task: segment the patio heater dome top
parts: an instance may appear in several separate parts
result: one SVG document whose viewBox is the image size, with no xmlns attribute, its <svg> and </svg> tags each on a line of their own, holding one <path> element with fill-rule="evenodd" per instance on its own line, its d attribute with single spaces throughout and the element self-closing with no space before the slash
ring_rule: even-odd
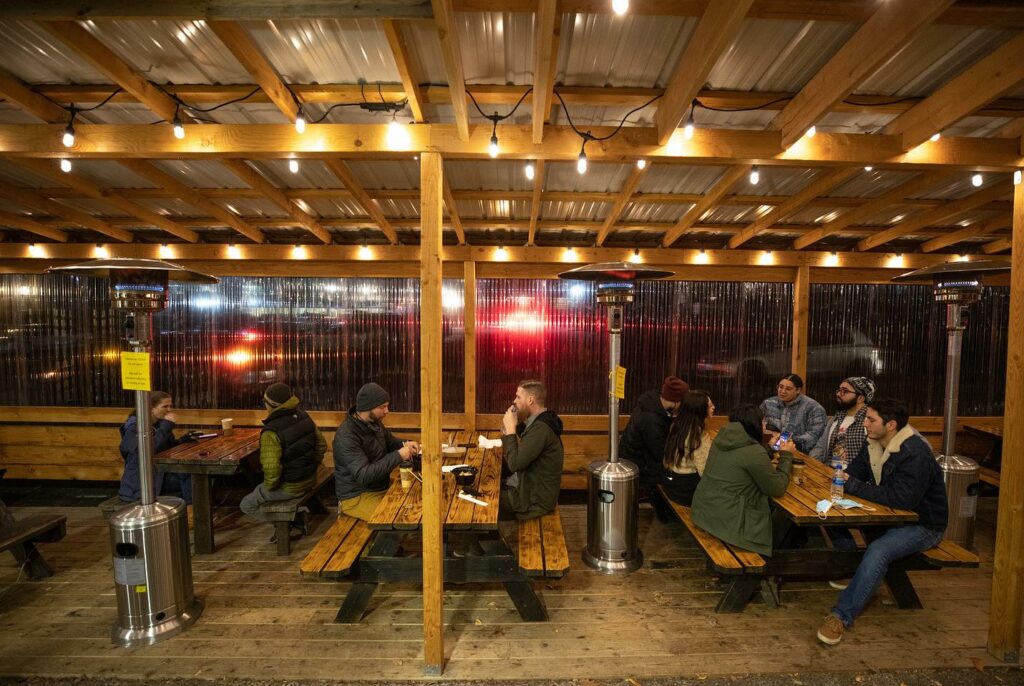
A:
<svg viewBox="0 0 1024 686">
<path fill-rule="evenodd" d="M 891 279 L 892 282 L 934 282 L 950 280 L 966 279 L 1010 271 L 1010 263 L 999 260 L 980 260 L 978 261 L 959 261 L 942 263 L 926 267 L 902 274 Z"/>
<path fill-rule="evenodd" d="M 674 272 L 634 263 L 624 262 L 607 262 L 580 266 L 558 275 L 560 279 L 591 281 L 629 281 L 659 279 L 673 276 Z"/>
<path fill-rule="evenodd" d="M 168 280 L 201 283 L 219 283 L 219 278 L 200 272 L 192 270 L 177 264 L 160 260 L 131 258 L 105 258 L 69 265 L 48 268 L 47 272 L 66 272 L 83 276 L 98 277 L 110 277 L 113 272 L 124 270 L 141 271 L 166 272 L 168 276 Z"/>
</svg>

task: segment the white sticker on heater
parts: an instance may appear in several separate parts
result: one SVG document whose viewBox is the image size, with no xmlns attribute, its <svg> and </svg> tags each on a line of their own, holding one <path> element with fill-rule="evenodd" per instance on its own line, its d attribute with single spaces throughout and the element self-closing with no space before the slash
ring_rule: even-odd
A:
<svg viewBox="0 0 1024 686">
<path fill-rule="evenodd" d="M 125 558 L 113 557 L 114 567 L 115 582 L 120 585 L 128 586 L 143 585 L 146 583 L 146 568 L 143 558 Z"/>
<path fill-rule="evenodd" d="M 971 496 L 963 496 L 960 500 L 960 509 L 959 516 L 962 518 L 973 518 L 976 513 L 977 498 L 976 494 Z"/>
</svg>

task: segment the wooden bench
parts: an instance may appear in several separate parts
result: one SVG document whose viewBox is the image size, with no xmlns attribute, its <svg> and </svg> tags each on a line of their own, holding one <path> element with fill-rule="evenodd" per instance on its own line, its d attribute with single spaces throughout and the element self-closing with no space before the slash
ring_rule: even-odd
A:
<svg viewBox="0 0 1024 686">
<path fill-rule="evenodd" d="M 53 573 L 52 569 L 35 547 L 36 543 L 60 541 L 66 534 L 66 517 L 62 515 L 32 515 L 0 528 L 0 552 L 10 550 L 18 563 L 24 566 L 30 579 L 37 580 L 50 577 Z"/>
<path fill-rule="evenodd" d="M 291 524 L 297 516 L 299 507 L 309 504 L 310 510 L 318 514 L 326 514 L 327 510 L 323 506 L 318 497 L 319 491 L 328 483 L 333 483 L 333 467 L 322 464 L 318 467 L 315 484 L 311 490 L 300 496 L 292 499 L 265 503 L 261 508 L 261 512 L 266 516 L 266 520 L 274 523 L 278 557 L 290 555 L 290 532 Z"/>
<path fill-rule="evenodd" d="M 569 572 L 569 559 L 559 512 L 557 506 L 553 511 L 540 517 L 518 522 L 518 560 L 520 573 L 532 577 L 562 578 Z"/>
<path fill-rule="evenodd" d="M 918 553 L 918 557 L 935 567 L 943 568 L 950 567 L 977 568 L 981 564 L 978 555 L 965 549 L 955 542 L 944 539 L 934 548 Z"/>
<path fill-rule="evenodd" d="M 300 573 L 305 576 L 320 576 L 330 578 L 336 578 L 346 576 L 353 566 L 370 538 L 372 531 L 365 522 L 345 515 L 340 515 L 309 554 L 303 560 L 300 565 Z"/>
<path fill-rule="evenodd" d="M 981 467 L 979 477 L 980 481 L 987 483 L 996 487 L 999 487 L 1000 483 L 1000 472 L 991 468 Z"/>
<path fill-rule="evenodd" d="M 102 513 L 104 518 L 108 519 L 121 510 L 138 504 L 138 501 L 124 501 L 117 495 L 100 502 L 98 506 Z"/>
</svg>

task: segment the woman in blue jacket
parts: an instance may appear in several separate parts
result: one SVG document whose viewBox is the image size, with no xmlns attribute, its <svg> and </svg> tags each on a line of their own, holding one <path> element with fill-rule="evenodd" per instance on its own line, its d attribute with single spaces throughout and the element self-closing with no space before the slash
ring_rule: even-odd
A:
<svg viewBox="0 0 1024 686">
<path fill-rule="evenodd" d="M 136 502 L 140 500 L 140 474 L 138 444 L 138 418 L 134 409 L 120 429 L 121 439 L 119 449 L 125 464 L 118 493 L 121 500 L 128 502 Z M 176 418 L 172 410 L 172 398 L 167 392 L 155 391 L 150 394 L 151 412 L 154 431 L 152 445 L 153 455 L 179 444 L 173 433 L 176 423 Z M 183 500 L 188 504 L 192 504 L 192 495 L 190 474 L 166 473 L 154 469 L 154 485 L 155 495 L 179 493 Z"/>
</svg>

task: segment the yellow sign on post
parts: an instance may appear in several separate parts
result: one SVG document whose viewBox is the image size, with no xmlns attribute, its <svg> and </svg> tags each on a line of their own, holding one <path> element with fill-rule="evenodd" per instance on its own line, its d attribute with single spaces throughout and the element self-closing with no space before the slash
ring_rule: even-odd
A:
<svg viewBox="0 0 1024 686">
<path fill-rule="evenodd" d="M 150 353 L 144 352 L 121 352 L 121 367 L 122 385 L 125 390 L 151 391 L 150 360 Z"/>
<path fill-rule="evenodd" d="M 626 367 L 617 366 L 615 377 L 615 397 L 619 399 L 625 399 L 625 394 Z"/>
</svg>

